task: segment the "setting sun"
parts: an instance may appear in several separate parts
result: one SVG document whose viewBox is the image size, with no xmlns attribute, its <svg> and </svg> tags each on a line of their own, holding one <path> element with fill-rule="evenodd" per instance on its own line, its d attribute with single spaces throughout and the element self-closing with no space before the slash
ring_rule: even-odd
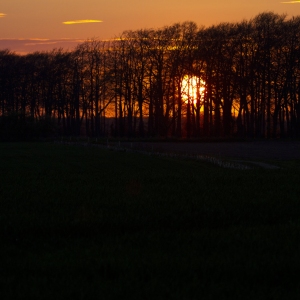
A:
<svg viewBox="0 0 300 300">
<path fill-rule="evenodd" d="M 195 106 L 196 104 L 198 98 L 202 103 L 203 99 L 205 90 L 205 82 L 200 78 L 195 76 L 191 76 L 185 75 L 182 81 L 182 98 L 186 103 L 189 99 Z"/>
</svg>

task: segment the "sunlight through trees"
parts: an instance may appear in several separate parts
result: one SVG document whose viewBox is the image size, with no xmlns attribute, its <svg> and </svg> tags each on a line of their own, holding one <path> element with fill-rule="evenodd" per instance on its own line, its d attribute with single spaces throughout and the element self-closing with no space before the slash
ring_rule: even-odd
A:
<svg viewBox="0 0 300 300">
<path fill-rule="evenodd" d="M 279 137 L 300 135 L 300 16 L 288 20 L 285 16 L 272 13 L 263 13 L 250 20 L 237 23 L 224 23 L 206 28 L 199 27 L 193 22 L 180 23 L 161 28 L 126 31 L 117 39 L 108 41 L 88 40 L 70 52 L 59 49 L 48 52 L 36 52 L 21 56 L 7 50 L 0 50 L 0 132 L 7 132 L 9 124 L 38 124 L 41 120 L 52 123 L 57 135 L 118 136 L 138 137 L 151 136 L 197 137 L 206 136 Z"/>
</svg>

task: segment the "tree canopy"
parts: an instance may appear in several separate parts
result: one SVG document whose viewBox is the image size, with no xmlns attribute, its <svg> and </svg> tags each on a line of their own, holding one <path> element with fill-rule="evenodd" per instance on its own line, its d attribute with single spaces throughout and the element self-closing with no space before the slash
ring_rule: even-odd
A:
<svg viewBox="0 0 300 300">
<path fill-rule="evenodd" d="M 267 12 L 259 15 L 252 19 L 236 23 L 223 23 L 206 28 L 197 26 L 194 22 L 179 23 L 156 29 L 146 29 L 123 32 L 119 38 L 108 41 L 94 39 L 85 41 L 72 51 L 58 49 L 48 52 L 36 52 L 21 56 L 9 50 L 0 50 L 0 131 L 2 136 L 15 135 L 49 135 L 124 136 L 133 137 L 156 136 L 193 137 L 212 136 L 273 137 L 300 137 L 300 16 L 289 19 L 284 15 Z M 192 95 L 186 92 L 193 88 Z"/>
</svg>

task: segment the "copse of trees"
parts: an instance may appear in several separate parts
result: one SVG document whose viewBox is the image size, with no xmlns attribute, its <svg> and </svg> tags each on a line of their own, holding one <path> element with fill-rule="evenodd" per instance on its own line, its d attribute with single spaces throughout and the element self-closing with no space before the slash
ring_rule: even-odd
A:
<svg viewBox="0 0 300 300">
<path fill-rule="evenodd" d="M 2 137 L 19 132 L 20 126 L 28 136 L 67 135 L 103 136 L 107 135 L 135 137 L 154 136 L 194 137 L 210 136 L 274 137 L 300 137 L 300 17 L 289 18 L 269 12 L 260 14 L 251 20 L 237 23 L 223 23 L 207 28 L 199 27 L 192 21 L 156 29 L 148 29 L 123 32 L 120 38 L 109 41 L 89 40 L 79 45 L 74 51 L 68 52 L 60 49 L 49 52 L 37 52 L 21 56 L 8 50 L 0 50 L 0 130 Z M 192 84 L 187 78 L 196 78 L 195 96 L 188 95 L 183 86 Z M 204 85 L 203 93 L 200 92 L 200 84 Z"/>
</svg>

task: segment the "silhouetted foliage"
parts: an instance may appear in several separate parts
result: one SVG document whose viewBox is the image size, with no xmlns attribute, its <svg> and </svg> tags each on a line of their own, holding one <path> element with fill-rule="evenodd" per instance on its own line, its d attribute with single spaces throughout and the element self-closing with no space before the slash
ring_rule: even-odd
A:
<svg viewBox="0 0 300 300">
<path fill-rule="evenodd" d="M 57 130 L 45 130 L 45 135 L 53 134 L 99 136 L 109 135 L 134 137 L 155 136 L 195 137 L 208 136 L 274 137 L 300 137 L 300 17 L 288 19 L 283 15 L 268 12 L 260 14 L 251 20 L 237 23 L 224 23 L 206 28 L 197 26 L 194 22 L 179 23 L 161 28 L 123 32 L 119 38 L 109 41 L 89 40 L 79 45 L 73 52 L 66 52 L 61 49 L 48 52 L 37 52 L 22 56 L 7 50 L 0 51 L 0 112 L 2 128 L 6 128 L 6 133 L 25 135 L 25 127 L 16 129 L 29 115 L 34 125 L 46 121 L 56 125 Z M 186 76 L 201 79 L 205 86 L 205 91 L 202 95 L 198 91 L 196 99 L 183 97 L 183 80 Z"/>
<path fill-rule="evenodd" d="M 43 117 L 37 120 L 28 115 L 16 114 L 17 113 L 12 113 L 8 115 L 4 115 L 0 117 L 0 140 L 3 141 L 29 140 L 34 140 L 38 138 L 45 138 L 58 136 L 59 134 L 58 128 L 52 119 L 47 117 Z"/>
</svg>

